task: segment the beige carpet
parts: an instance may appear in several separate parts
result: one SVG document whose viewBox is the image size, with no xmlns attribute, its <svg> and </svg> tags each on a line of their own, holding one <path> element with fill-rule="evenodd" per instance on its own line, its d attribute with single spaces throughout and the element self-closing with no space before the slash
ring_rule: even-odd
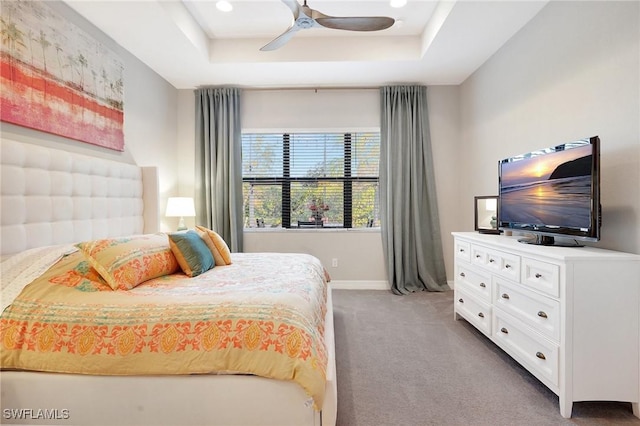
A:
<svg viewBox="0 0 640 426">
<path fill-rule="evenodd" d="M 453 320 L 453 292 L 437 293 L 421 293 L 405 296 L 397 296 L 385 291 L 349 290 L 333 290 L 336 341 L 338 393 L 338 426 L 489 425 L 607 425 L 640 424 L 640 419 L 633 416 L 630 404 L 611 402 L 583 402 L 574 404 L 572 419 L 563 419 L 559 413 L 558 398 L 534 377 L 464 320 Z"/>
</svg>

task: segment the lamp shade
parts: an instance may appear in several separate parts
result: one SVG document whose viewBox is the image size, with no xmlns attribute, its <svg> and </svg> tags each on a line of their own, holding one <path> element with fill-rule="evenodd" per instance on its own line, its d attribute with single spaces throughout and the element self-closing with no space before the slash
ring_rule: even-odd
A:
<svg viewBox="0 0 640 426">
<path fill-rule="evenodd" d="M 168 200 L 166 209 L 165 216 L 170 217 L 192 217 L 196 216 L 195 211 L 194 202 L 193 198 L 189 197 L 169 197 Z"/>
</svg>

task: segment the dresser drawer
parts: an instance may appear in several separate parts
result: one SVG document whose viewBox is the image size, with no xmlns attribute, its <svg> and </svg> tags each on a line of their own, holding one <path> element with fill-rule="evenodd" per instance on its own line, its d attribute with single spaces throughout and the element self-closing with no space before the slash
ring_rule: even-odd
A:
<svg viewBox="0 0 640 426">
<path fill-rule="evenodd" d="M 494 341 L 517 360 L 525 365 L 533 374 L 555 386 L 559 384 L 559 346 L 533 331 L 521 322 L 496 307 L 493 312 L 493 333 Z"/>
<path fill-rule="evenodd" d="M 490 337 L 491 331 L 491 325 L 492 317 L 490 305 L 479 300 L 463 290 L 456 288 L 454 295 L 455 298 L 454 305 L 455 312 L 461 315 L 486 335 Z"/>
<path fill-rule="evenodd" d="M 469 262 L 471 261 L 471 244 L 467 242 L 458 240 L 456 238 L 455 242 L 455 246 L 454 250 L 456 259 L 460 259 Z"/>
<path fill-rule="evenodd" d="M 559 343 L 560 335 L 560 305 L 559 301 L 537 294 L 518 284 L 512 283 L 500 278 L 495 278 L 493 283 L 494 293 L 493 305 L 511 314 L 535 330 Z"/>
<path fill-rule="evenodd" d="M 468 266 L 469 264 L 462 262 L 456 262 L 455 288 L 460 288 L 476 296 L 487 303 L 490 303 L 492 298 L 492 286 L 491 275 L 487 272 L 482 272 L 475 270 Z"/>
<path fill-rule="evenodd" d="M 517 282 L 520 282 L 520 256 L 515 255 L 477 245 L 471 245 L 471 260 L 472 264 L 479 266 L 487 270 Z"/>
<path fill-rule="evenodd" d="M 548 263 L 524 257 L 522 260 L 522 283 L 531 288 L 554 297 L 559 297 L 560 280 L 559 279 L 560 269 L 559 265 Z"/>
</svg>

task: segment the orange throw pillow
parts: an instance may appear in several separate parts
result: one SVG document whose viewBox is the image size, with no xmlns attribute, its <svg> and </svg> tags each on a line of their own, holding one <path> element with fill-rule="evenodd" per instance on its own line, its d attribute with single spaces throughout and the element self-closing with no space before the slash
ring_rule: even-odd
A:
<svg viewBox="0 0 640 426">
<path fill-rule="evenodd" d="M 214 231 L 202 226 L 196 226 L 196 228 L 201 237 L 205 242 L 212 254 L 214 258 L 216 266 L 221 266 L 230 265 L 232 262 L 231 257 L 231 253 L 228 246 L 222 237 Z"/>
</svg>

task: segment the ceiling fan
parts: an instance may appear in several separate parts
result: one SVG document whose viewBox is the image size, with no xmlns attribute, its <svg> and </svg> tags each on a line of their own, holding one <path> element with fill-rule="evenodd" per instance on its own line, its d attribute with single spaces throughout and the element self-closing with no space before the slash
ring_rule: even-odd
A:
<svg viewBox="0 0 640 426">
<path fill-rule="evenodd" d="M 334 17 L 326 15 L 309 7 L 306 0 L 302 6 L 295 0 L 282 0 L 291 10 L 293 14 L 293 21 L 290 27 L 282 34 L 261 48 L 260 51 L 268 51 L 277 49 L 289 41 L 297 31 L 304 29 L 314 28 L 327 28 L 354 31 L 376 31 L 385 29 L 390 27 L 394 24 L 395 20 L 389 17 Z"/>
</svg>

